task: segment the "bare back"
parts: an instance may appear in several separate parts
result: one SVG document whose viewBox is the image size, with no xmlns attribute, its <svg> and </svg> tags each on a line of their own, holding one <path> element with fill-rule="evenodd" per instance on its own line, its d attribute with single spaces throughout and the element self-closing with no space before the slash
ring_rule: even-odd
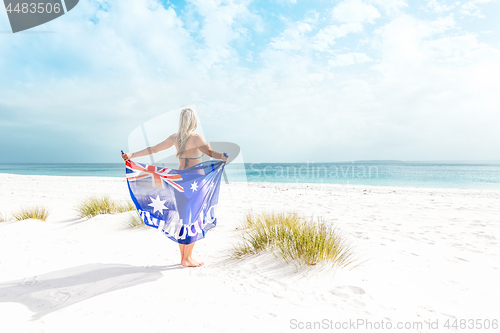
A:
<svg viewBox="0 0 500 333">
<path fill-rule="evenodd" d="M 206 143 L 202 136 L 198 134 L 191 134 L 187 141 L 185 146 L 185 150 L 178 156 L 180 165 L 178 170 L 183 170 L 191 167 L 201 162 L 201 155 L 204 153 L 208 155 L 210 147 Z M 178 150 L 177 141 L 174 139 L 174 144 L 178 152 Z"/>
</svg>

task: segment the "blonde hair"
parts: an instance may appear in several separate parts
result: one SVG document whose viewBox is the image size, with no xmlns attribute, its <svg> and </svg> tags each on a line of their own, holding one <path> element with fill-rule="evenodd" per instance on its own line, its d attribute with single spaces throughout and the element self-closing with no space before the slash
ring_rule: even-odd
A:
<svg viewBox="0 0 500 333">
<path fill-rule="evenodd" d="M 197 116 L 193 110 L 189 108 L 186 108 L 181 111 L 180 115 L 179 124 L 179 128 L 175 138 L 177 144 L 178 150 L 176 156 L 178 156 L 185 150 L 185 146 L 191 134 L 196 130 L 198 122 Z"/>
</svg>

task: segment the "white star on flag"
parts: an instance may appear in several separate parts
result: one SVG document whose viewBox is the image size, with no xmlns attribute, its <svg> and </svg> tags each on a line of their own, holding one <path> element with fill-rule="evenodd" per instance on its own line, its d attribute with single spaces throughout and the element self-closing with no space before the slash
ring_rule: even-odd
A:
<svg viewBox="0 0 500 333">
<path fill-rule="evenodd" d="M 194 191 L 192 192 L 197 191 L 198 187 L 198 186 L 196 181 L 194 181 L 191 185 L 191 190 Z"/>
<path fill-rule="evenodd" d="M 152 199 L 154 198 L 150 197 L 152 203 L 148 204 L 150 206 L 154 208 L 153 215 L 156 211 L 160 211 L 161 214 L 163 214 L 163 210 L 165 209 L 169 209 L 163 204 L 167 201 L 165 200 L 161 201 L 158 194 L 156 199 Z"/>
</svg>

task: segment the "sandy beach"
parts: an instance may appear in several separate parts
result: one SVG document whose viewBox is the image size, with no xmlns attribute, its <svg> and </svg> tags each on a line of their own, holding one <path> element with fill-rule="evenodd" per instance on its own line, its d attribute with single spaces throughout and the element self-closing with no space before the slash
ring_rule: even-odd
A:
<svg viewBox="0 0 500 333">
<path fill-rule="evenodd" d="M 82 200 L 92 195 L 107 195 L 118 201 L 130 200 L 125 178 L 0 175 L 0 212 L 8 216 L 23 207 L 42 205 L 51 211 L 48 221 L 29 220 L 0 222 L 0 322 L 2 332 L 263 332 L 330 331 L 474 332 L 478 329 L 444 327 L 465 320 L 479 320 L 484 323 L 499 319 L 500 299 L 500 190 L 420 188 L 321 184 L 233 183 L 221 185 L 217 227 L 195 245 L 194 256 L 206 264 L 200 268 L 184 268 L 180 266 L 178 245 L 153 228 L 127 228 L 127 221 L 131 213 L 98 216 L 88 220 L 80 219 L 75 209 Z M 336 270 L 320 264 L 305 270 L 286 264 L 270 253 L 242 260 L 231 260 L 231 250 L 241 232 L 238 228 L 247 211 L 257 212 L 295 211 L 305 216 L 323 217 L 342 231 L 354 249 L 358 266 Z"/>
</svg>

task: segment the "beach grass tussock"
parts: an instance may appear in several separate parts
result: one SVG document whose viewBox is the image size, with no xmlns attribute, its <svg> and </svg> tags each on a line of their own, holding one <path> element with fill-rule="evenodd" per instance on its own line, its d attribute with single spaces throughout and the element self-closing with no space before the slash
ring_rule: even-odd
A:
<svg viewBox="0 0 500 333">
<path fill-rule="evenodd" d="M 116 211 L 117 213 L 121 213 L 131 211 L 137 210 L 134 204 L 130 201 L 128 201 L 128 202 L 120 204 L 115 204 L 116 206 Z"/>
<path fill-rule="evenodd" d="M 113 214 L 122 213 L 136 209 L 132 202 L 122 203 L 118 203 L 112 200 L 106 196 L 100 197 L 90 197 L 81 202 L 77 209 L 80 217 L 88 219 L 101 214 Z"/>
<path fill-rule="evenodd" d="M 6 214 L 4 214 L 0 213 L 0 223 L 2 222 L 6 222 L 11 220 L 10 219 L 8 215 Z"/>
<path fill-rule="evenodd" d="M 21 208 L 18 212 L 14 213 L 12 217 L 16 220 L 20 221 L 28 219 L 35 219 L 43 221 L 46 221 L 50 213 L 49 210 L 41 206 L 35 206 L 33 207 Z"/>
<path fill-rule="evenodd" d="M 132 214 L 131 214 L 127 224 L 129 228 L 135 228 L 142 227 L 149 228 L 143 221 L 141 217 L 137 211 Z"/>
<path fill-rule="evenodd" d="M 298 266 L 309 265 L 315 265 L 322 262 L 330 264 L 334 267 L 342 268 L 352 264 L 354 259 L 351 247 L 347 244 L 346 240 L 338 230 L 321 218 L 307 220 L 295 213 L 268 213 L 256 215 L 252 213 L 247 213 L 242 226 L 244 230 L 242 243 L 234 247 L 234 254 L 236 258 L 257 254 L 264 251 L 275 252 L 288 263 L 293 262 Z"/>
</svg>

